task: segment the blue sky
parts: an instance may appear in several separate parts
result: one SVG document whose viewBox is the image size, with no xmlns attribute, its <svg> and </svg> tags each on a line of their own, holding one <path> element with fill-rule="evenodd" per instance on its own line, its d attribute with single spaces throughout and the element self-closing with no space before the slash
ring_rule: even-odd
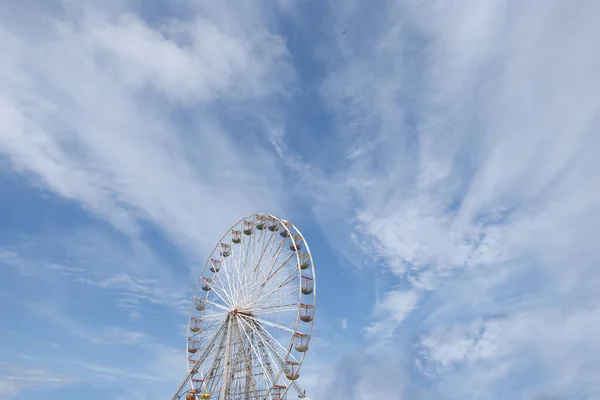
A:
<svg viewBox="0 0 600 400">
<path fill-rule="evenodd" d="M 200 268 L 214 243 L 230 225 L 246 214 L 266 211 L 295 222 L 311 245 L 318 279 L 318 309 L 313 343 L 300 379 L 312 399 L 600 399 L 600 249 L 600 193 L 594 186 L 600 179 L 600 30 L 600 3 L 593 1 L 362 1 L 330 2 L 281 0 L 236 2 L 97 0 L 85 2 L 25 0 L 0 5 L 0 365 L 0 398 L 162 399 L 171 394 L 185 370 L 186 311 Z"/>
</svg>

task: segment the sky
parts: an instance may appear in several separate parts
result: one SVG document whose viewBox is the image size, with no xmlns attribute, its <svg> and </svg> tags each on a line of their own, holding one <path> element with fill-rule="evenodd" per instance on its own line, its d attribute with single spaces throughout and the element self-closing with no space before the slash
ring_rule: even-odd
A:
<svg viewBox="0 0 600 400">
<path fill-rule="evenodd" d="M 265 211 L 291 221 L 302 230 L 314 257 L 318 293 L 314 335 L 299 380 L 311 399 L 473 399 L 600 400 L 600 193 L 593 182 L 600 182 L 600 3 L 594 0 L 448 1 L 403 0 L 359 1 L 274 0 L 203 2 L 187 0 L 25 0 L 0 3 L 0 399 L 164 399 L 171 395 L 185 372 L 187 310 L 203 263 L 220 236 L 244 215 Z"/>
</svg>

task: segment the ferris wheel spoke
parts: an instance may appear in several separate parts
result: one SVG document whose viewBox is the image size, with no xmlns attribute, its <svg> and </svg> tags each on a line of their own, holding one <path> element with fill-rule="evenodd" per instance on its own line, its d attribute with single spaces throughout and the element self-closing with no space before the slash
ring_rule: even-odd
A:
<svg viewBox="0 0 600 400">
<path fill-rule="evenodd" d="M 245 384 L 248 392 L 253 393 L 257 387 L 254 374 L 254 367 L 251 361 L 251 353 L 249 354 L 245 351 L 244 340 L 242 336 L 241 327 L 241 321 L 236 327 L 236 331 L 241 348 L 242 351 L 239 353 L 243 353 L 244 357 L 245 373 L 246 380 Z"/>
<path fill-rule="evenodd" d="M 208 342 L 204 349 L 199 356 L 197 360 L 194 361 L 195 365 L 191 367 L 188 375 L 188 379 L 194 370 L 197 371 L 202 363 L 203 363 L 209 354 L 212 349 L 217 338 L 223 333 L 223 329 L 225 325 L 223 323 L 219 329 L 212 334 L 212 336 L 207 339 Z"/>
<path fill-rule="evenodd" d="M 231 274 L 228 278 L 231 282 L 232 291 L 239 295 L 240 291 L 240 285 L 242 281 L 240 278 L 240 273 L 242 261 L 238 259 L 238 253 L 241 258 L 245 259 L 247 255 L 247 247 L 244 239 L 240 243 L 239 253 L 236 249 L 235 253 L 231 258 Z"/>
<path fill-rule="evenodd" d="M 276 242 L 276 238 L 277 236 L 273 231 L 269 237 L 268 241 L 264 242 L 263 246 L 261 250 L 261 255 L 259 259 L 252 269 L 254 273 L 255 272 L 256 272 L 258 268 L 261 264 L 261 262 L 264 256 L 268 251 L 268 247 L 272 246 L 271 241 L 273 244 L 273 246 Z M 268 229 L 263 230 L 267 232 Z"/>
<path fill-rule="evenodd" d="M 267 373 L 262 375 L 268 379 L 269 386 L 274 386 L 274 378 L 273 374 L 269 373 L 269 369 L 267 369 L 259 352 L 255 347 L 254 342 L 251 338 L 252 334 L 254 331 L 250 326 L 247 321 L 246 322 L 242 317 L 241 321 L 243 323 L 239 325 L 247 338 L 250 345 L 254 353 L 262 368 L 263 372 Z M 244 326 L 244 324 L 247 325 L 251 332 L 250 335 Z"/>
<path fill-rule="evenodd" d="M 264 319 L 258 318 L 254 316 L 244 316 L 244 317 L 255 321 L 259 323 L 267 325 L 272 327 L 278 329 L 291 333 L 295 333 L 296 332 L 292 329 L 275 323 L 268 321 Z"/>
<path fill-rule="evenodd" d="M 232 267 L 231 275 L 232 283 L 232 287 L 234 287 L 236 292 L 236 301 L 239 303 L 244 295 L 245 288 L 243 284 L 243 280 L 241 277 L 241 272 L 243 269 L 243 261 L 247 256 L 248 250 L 246 240 L 241 240 L 239 251 L 237 251 L 235 257 L 232 257 L 231 263 Z M 237 258 L 239 253 L 239 259 Z"/>
<path fill-rule="evenodd" d="M 217 280 L 219 285 L 218 286 L 221 292 L 224 296 L 227 300 L 226 302 L 224 298 L 223 297 L 223 296 L 219 296 L 223 301 L 224 303 L 228 305 L 233 304 L 234 300 L 233 292 L 229 291 L 228 289 L 223 282 L 221 278 L 221 274 L 215 273 L 215 277 L 216 277 L 213 281 L 213 285 L 211 286 L 214 290 L 217 286 Z M 226 264 L 222 262 L 221 268 L 225 270 L 226 270 Z M 227 282 L 227 283 L 229 287 L 229 282 Z"/>
<path fill-rule="evenodd" d="M 283 298 L 287 298 L 289 296 L 298 292 L 299 292 L 299 288 L 297 287 L 296 287 L 289 292 L 284 295 Z"/>
<path fill-rule="evenodd" d="M 252 273 L 254 262 L 255 254 L 252 254 L 252 259 L 248 267 L 244 269 L 245 274 L 244 275 L 244 283 L 245 281 L 244 290 L 244 299 L 243 303 L 248 304 L 252 303 L 252 299 L 256 296 L 257 287 L 256 283 L 256 279 L 252 276 L 253 272 Z M 264 235 L 265 230 L 263 230 L 260 235 Z M 261 253 L 259 260 L 262 259 L 263 254 Z M 256 265 L 261 265 L 258 261 Z"/>
<path fill-rule="evenodd" d="M 205 314 L 202 318 L 203 321 L 211 322 L 216 321 L 220 323 L 222 323 L 225 318 L 227 314 L 225 313 L 220 313 L 218 314 Z"/>
<path fill-rule="evenodd" d="M 278 263 L 278 262 L 282 256 L 283 252 L 284 247 L 285 249 L 286 240 L 284 239 L 285 240 L 281 240 L 277 249 L 273 254 L 272 261 L 274 262 L 269 266 L 268 264 L 268 271 L 267 275 L 268 277 L 273 270 L 273 269 Z M 290 253 L 287 257 L 288 260 L 293 254 L 293 253 Z M 265 269 L 266 273 L 267 269 Z"/>
<path fill-rule="evenodd" d="M 244 264 L 244 271 L 251 269 L 251 268 L 254 264 L 254 260 L 256 255 L 256 245 L 257 239 L 259 242 L 261 238 L 264 231 L 257 232 L 256 228 L 256 224 L 254 222 L 254 232 L 253 232 L 251 240 L 248 246 L 249 247 L 249 251 L 251 251 L 251 255 L 245 260 L 250 262 L 250 264 L 248 265 Z"/>
<path fill-rule="evenodd" d="M 290 321 L 290 318 L 294 318 L 294 322 L 299 306 L 297 305 L 293 306 L 287 307 L 282 307 L 281 309 L 273 308 L 260 311 L 253 312 L 252 315 L 257 318 L 264 319 L 270 322 L 280 324 L 282 318 L 275 318 L 278 316 L 283 317 L 285 321 Z"/>
<path fill-rule="evenodd" d="M 219 292 L 216 285 L 213 284 L 211 287 L 211 292 L 212 292 L 230 309 L 232 308 L 232 306 Z"/>
<path fill-rule="evenodd" d="M 293 270 L 286 278 L 277 288 L 278 289 L 282 288 L 293 282 L 298 279 L 298 274 L 296 270 Z"/>
<path fill-rule="evenodd" d="M 298 308 L 297 304 L 295 307 L 290 307 L 279 309 L 274 309 L 262 311 L 254 311 L 253 314 L 256 315 L 262 315 L 273 314 L 291 312 L 297 312 Z"/>
<path fill-rule="evenodd" d="M 271 383 L 268 388 L 269 392 L 277 381 L 279 375 L 272 368 L 278 364 L 273 364 L 273 359 L 270 354 L 266 350 L 263 341 L 259 333 L 254 330 L 253 337 L 257 338 L 256 345 L 257 350 L 260 354 L 260 358 L 262 359 L 266 369 L 263 373 L 270 377 L 270 381 Z"/>
<path fill-rule="evenodd" d="M 206 304 L 213 306 L 222 310 L 226 312 L 225 313 L 229 312 L 231 309 L 218 303 L 205 299 Z"/>
<path fill-rule="evenodd" d="M 297 392 L 299 394 L 303 393 L 298 384 L 296 380 L 289 380 L 285 374 L 286 368 L 286 362 L 284 358 L 280 356 L 276 351 L 275 354 L 278 359 L 278 364 L 281 368 L 281 372 L 283 375 L 282 377 L 286 383 L 286 384 L 288 388 L 288 391 L 290 386 L 294 387 L 294 388 Z"/>
<path fill-rule="evenodd" d="M 266 254 L 270 256 L 277 243 L 277 234 L 273 231 L 269 237 L 269 240 L 265 243 L 261 251 L 260 257 L 252 270 L 255 274 L 259 271 L 259 267 L 262 265 L 263 259 Z M 282 246 L 281 245 L 278 253 L 277 250 L 274 254 L 277 258 L 277 254 L 281 251 Z"/>
<path fill-rule="evenodd" d="M 279 259 L 281 255 L 282 251 L 285 246 L 286 240 L 281 240 L 279 245 L 277 249 L 273 254 L 272 257 L 272 263 L 269 267 L 269 263 L 267 263 L 267 268 L 265 268 L 265 272 L 267 272 L 265 276 L 269 276 L 275 266 L 276 266 Z"/>
<path fill-rule="evenodd" d="M 281 300 L 289 298 L 292 295 L 298 292 L 300 288 L 296 287 L 278 298 L 273 298 L 271 297 L 265 298 L 260 307 L 253 309 L 253 313 L 260 313 L 259 310 L 274 309 L 286 306 L 281 304 Z M 288 305 L 294 305 L 297 310 L 298 304 L 297 302 Z"/>
<path fill-rule="evenodd" d="M 285 295 L 282 295 L 283 291 L 279 288 L 275 288 L 267 293 L 262 294 L 255 302 L 256 306 L 256 309 L 258 309 L 278 306 L 283 301 L 289 301 L 290 295 L 298 290 L 291 291 Z M 277 294 L 277 296 L 273 295 Z"/>
<path fill-rule="evenodd" d="M 220 365 L 222 358 L 217 355 L 221 354 L 225 346 L 225 342 L 226 338 L 225 335 L 222 335 L 217 350 L 213 353 L 214 357 L 208 370 L 208 375 L 205 381 L 206 385 L 209 391 L 212 392 L 214 391 L 216 386 L 220 380 L 220 376 L 218 373 Z"/>
<path fill-rule="evenodd" d="M 216 326 L 217 326 L 217 324 L 213 324 L 206 328 L 203 328 L 201 331 L 193 333 L 190 335 L 189 336 L 190 339 L 195 339 L 199 337 L 201 342 L 204 339 L 200 336 L 203 334 L 204 334 L 212 328 Z M 204 340 L 206 340 L 205 338 Z"/>
<path fill-rule="evenodd" d="M 267 241 L 263 240 L 266 235 L 267 237 L 268 228 L 267 230 L 265 225 L 258 235 L 256 231 L 252 243 L 252 256 L 249 264 L 244 270 L 245 274 L 244 278 L 246 283 L 255 283 L 255 279 L 251 279 L 253 274 L 256 270 L 255 266 L 260 266 L 265 253 L 266 248 L 275 235 L 270 234 Z M 247 285 L 250 293 L 247 293 L 247 295 L 251 295 L 255 285 L 249 284 L 251 285 Z M 258 260 L 255 259 L 258 255 Z M 246 300 L 249 300 L 248 296 Z M 259 244 L 256 243 L 258 240 Z"/>
<path fill-rule="evenodd" d="M 275 381 L 284 373 L 285 369 L 285 360 L 282 364 L 281 361 L 282 357 L 274 350 L 273 346 L 269 343 L 267 338 L 262 335 L 262 332 L 257 335 L 260 341 L 260 345 L 258 346 L 263 352 L 271 361 L 274 365 L 278 365 L 281 367 L 279 372 L 277 376 L 273 380 Z"/>
<path fill-rule="evenodd" d="M 286 259 L 285 261 L 278 266 L 276 270 L 272 271 L 261 285 L 262 286 L 264 287 L 270 280 L 271 279 L 285 266 L 292 257 L 295 254 L 291 253 Z"/>
<path fill-rule="evenodd" d="M 224 322 L 221 320 L 217 320 L 217 322 L 211 324 L 206 327 L 202 327 L 200 331 L 191 334 L 189 337 L 193 339 L 208 332 L 212 329 L 220 326 Z"/>
<path fill-rule="evenodd" d="M 285 244 L 285 240 L 279 241 L 279 246 L 274 252 L 274 250 L 278 243 L 277 240 L 277 234 L 273 231 L 269 240 L 273 242 L 264 248 L 263 254 L 269 254 L 275 264 Z M 254 271 L 255 273 L 259 272 L 259 267 L 262 265 L 259 261 L 254 267 Z M 270 265 L 267 261 L 265 265 Z"/>
<path fill-rule="evenodd" d="M 224 355 L 225 357 L 225 362 L 223 370 L 223 374 L 222 378 L 223 382 L 221 386 L 221 396 L 220 398 L 224 399 L 228 397 L 230 388 L 230 379 L 231 360 L 230 362 L 232 349 L 231 348 L 231 337 L 233 322 L 233 317 L 230 315 L 227 320 L 226 324 L 227 324 L 226 342 Z"/>
<path fill-rule="evenodd" d="M 256 241 L 262 238 L 262 232 L 257 232 L 255 225 L 255 221 L 252 221 L 253 225 L 253 232 L 247 246 L 246 253 L 243 264 L 243 266 L 241 262 L 243 274 L 239 277 L 242 279 L 243 285 L 242 284 L 243 290 L 241 291 L 242 299 L 243 303 L 246 304 L 251 296 L 252 294 L 252 280 L 248 279 L 247 272 L 252 266 L 254 262 L 256 246 Z"/>
<path fill-rule="evenodd" d="M 286 278 L 285 280 L 276 287 L 266 294 L 263 294 L 257 302 L 259 305 L 263 305 L 273 294 L 277 292 L 282 288 L 295 281 L 294 280 L 295 275 L 297 280 L 297 273 L 296 271 L 292 271 Z"/>
<path fill-rule="evenodd" d="M 243 239 L 241 243 L 242 245 L 242 249 L 246 248 L 245 249 L 244 261 L 243 265 L 241 265 L 240 266 L 243 270 L 244 268 L 245 270 L 248 259 L 250 247 L 250 244 L 246 245 L 244 240 Z M 253 236 L 252 239 L 254 238 Z M 241 264 L 241 261 L 240 263 Z M 238 272 L 239 274 L 239 271 Z"/>
<path fill-rule="evenodd" d="M 250 266 L 251 267 L 246 269 L 247 273 L 247 282 L 252 284 L 248 285 L 251 290 L 251 294 L 256 293 L 257 289 L 257 279 L 254 279 L 254 274 L 257 272 L 256 267 L 262 265 L 262 262 L 266 253 L 266 248 L 268 243 L 273 239 L 274 235 L 270 235 L 268 241 L 263 241 L 262 246 L 258 246 L 258 260 L 255 260 L 256 252 L 253 256 Z M 261 237 L 267 234 L 264 232 L 268 232 L 268 230 L 263 228 L 261 232 Z M 252 302 L 252 295 L 247 299 Z"/>
<path fill-rule="evenodd" d="M 279 255 L 272 256 L 270 255 L 271 259 L 267 259 L 264 264 L 262 268 L 255 272 L 255 279 L 253 279 L 253 285 L 255 289 L 255 293 L 260 293 L 268 282 L 268 278 L 275 266 L 281 262 Z"/>
<path fill-rule="evenodd" d="M 279 357 L 279 352 L 275 349 L 271 342 L 273 342 L 284 352 L 282 353 L 287 355 L 290 349 L 289 348 L 285 348 L 281 342 L 274 337 L 267 329 L 261 328 L 261 331 L 265 333 L 266 338 L 265 339 L 266 342 Z M 289 355 L 294 361 L 298 361 L 294 355 L 294 354 L 290 352 Z"/>
<path fill-rule="evenodd" d="M 271 306 L 264 307 L 253 309 L 252 308 L 252 313 L 268 312 L 273 311 L 281 311 L 282 308 L 291 307 L 293 307 L 293 309 L 297 309 L 299 304 L 295 303 L 289 303 L 287 304 L 282 304 Z"/>
<path fill-rule="evenodd" d="M 251 236 L 250 243 L 248 243 L 247 254 L 244 260 L 244 263 L 242 269 L 243 272 L 240 277 L 241 277 L 243 283 L 241 292 L 243 305 L 247 303 L 249 298 L 251 295 L 251 283 L 252 281 L 248 279 L 247 275 L 247 271 L 250 269 L 254 262 L 256 246 L 257 237 L 261 237 L 262 231 L 258 234 L 255 228 L 255 223 L 253 227 L 253 232 Z"/>
<path fill-rule="evenodd" d="M 229 271 L 228 265 L 230 264 L 227 260 L 227 258 L 223 258 L 222 263 L 223 271 L 224 271 L 228 289 L 232 299 L 234 298 L 235 289 L 233 285 L 232 277 L 230 276 Z M 233 245 L 231 248 L 231 264 L 233 267 L 233 263 L 236 262 L 235 257 L 236 251 Z"/>
</svg>

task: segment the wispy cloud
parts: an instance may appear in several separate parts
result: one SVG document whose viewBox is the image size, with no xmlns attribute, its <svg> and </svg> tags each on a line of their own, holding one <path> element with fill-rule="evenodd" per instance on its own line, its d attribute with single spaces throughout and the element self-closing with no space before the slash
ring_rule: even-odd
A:
<svg viewBox="0 0 600 400">
<path fill-rule="evenodd" d="M 28 269 L 26 264 L 22 258 L 20 257 L 18 253 L 13 251 L 0 249 L 0 266 L 13 268 L 17 270 L 19 274 L 24 275 L 29 275 L 32 273 Z"/>
<path fill-rule="evenodd" d="M 71 285 L 85 285 L 104 293 L 112 299 L 117 306 L 129 311 L 132 318 L 140 317 L 144 308 L 150 305 L 160 305 L 171 307 L 180 313 L 187 313 L 194 285 L 182 288 L 170 274 L 170 265 L 165 266 L 144 242 L 134 241 L 132 245 L 120 243 L 111 236 L 93 230 L 79 230 L 73 233 L 62 233 L 58 238 L 53 235 L 47 235 L 37 238 L 26 238 L 2 251 L 0 262 L 17 268 L 20 274 L 29 275 L 49 283 L 58 281 L 62 284 Z"/>
<path fill-rule="evenodd" d="M 88 370 L 98 374 L 107 379 L 117 379 L 121 380 L 126 379 L 130 379 L 151 381 L 155 381 L 160 378 L 160 375 L 146 375 L 132 372 L 122 369 L 111 367 L 104 366 L 96 364 L 83 362 L 75 362 L 74 364 L 80 367 Z"/>
<path fill-rule="evenodd" d="M 147 220 L 159 227 L 173 240 L 195 254 L 200 244 L 205 251 L 220 234 L 223 219 L 242 216 L 259 209 L 282 210 L 278 192 L 272 189 L 282 183 L 274 158 L 252 143 L 253 132 L 232 142 L 228 119 L 210 105 L 218 101 L 268 107 L 268 97 L 280 94 L 287 79 L 286 49 L 282 41 L 264 28 L 251 25 L 255 10 L 246 16 L 235 15 L 235 24 L 215 10 L 199 9 L 191 20 L 152 25 L 131 13 L 120 13 L 116 16 L 99 2 L 94 5 L 69 7 L 67 15 L 51 17 L 33 10 L 30 17 L 35 20 L 49 17 L 52 23 L 39 23 L 29 34 L 17 36 L 18 24 L 7 23 L 0 36 L 5 50 L 0 107 L 3 122 L 0 151 L 11 160 L 15 168 L 28 172 L 53 192 L 76 202 L 129 234 L 136 235 L 140 232 L 140 221 Z M 252 118 L 254 107 L 246 108 L 250 114 L 231 111 L 230 120 Z M 246 35 L 236 34 L 247 26 Z M 182 125 L 182 116 L 190 122 Z M 262 196 L 268 190 L 272 196 Z"/>
<path fill-rule="evenodd" d="M 393 337 L 397 330 L 401 325 L 404 320 L 408 317 L 417 306 L 419 299 L 419 293 L 416 291 L 391 291 L 385 297 L 376 307 L 375 314 L 381 319 L 366 328 L 366 332 L 375 343 L 376 346 L 386 346 Z"/>
<path fill-rule="evenodd" d="M 91 340 L 93 344 L 116 345 L 131 345 L 138 344 L 142 343 L 148 339 L 147 333 L 140 332 L 124 330 L 123 328 L 114 327 L 107 330 Z"/>
<path fill-rule="evenodd" d="M 72 377 L 47 370 L 39 369 L 31 366 L 6 364 L 0 365 L 0 399 L 14 399 L 24 389 L 38 388 L 42 387 L 49 388 L 54 388 L 71 384 L 79 380 L 76 378 Z"/>
<path fill-rule="evenodd" d="M 377 258 L 398 278 L 402 293 L 391 287 L 385 305 L 384 318 L 373 327 L 395 327 L 409 315 L 416 315 L 404 329 L 422 338 L 404 345 L 421 344 L 428 367 L 436 366 L 439 393 L 458 392 L 461 398 L 497 398 L 505 393 L 533 397 L 541 392 L 595 396 L 600 388 L 591 376 L 579 377 L 571 371 L 585 368 L 598 369 L 588 354 L 555 352 L 534 326 L 553 326 L 560 332 L 559 321 L 568 321 L 574 335 L 555 338 L 560 348 L 598 348 L 589 332 L 600 328 L 594 316 L 587 325 L 575 323 L 597 311 L 597 293 L 593 288 L 600 276 L 593 272 L 600 255 L 591 237 L 597 237 L 600 199 L 588 184 L 600 176 L 597 134 L 600 109 L 594 95 L 600 87 L 597 25 L 591 16 L 600 12 L 597 3 L 581 1 L 570 5 L 496 2 L 437 4 L 397 1 L 388 3 L 388 9 L 367 7 L 366 3 L 353 2 L 335 15 L 347 24 L 356 27 L 351 40 L 338 38 L 340 62 L 323 87 L 325 98 L 335 107 L 348 154 L 341 180 L 351 184 L 341 196 L 358 226 L 355 243 Z M 506 385 L 518 376 L 527 376 L 513 392 Z M 509 316 L 495 321 L 486 319 L 501 313 Z M 521 324 L 528 320 L 537 322 L 526 328 Z M 542 372 L 536 367 L 541 363 L 547 366 Z M 481 382 L 476 387 L 465 382 Z"/>
<path fill-rule="evenodd" d="M 344 330 L 348 329 L 348 322 L 347 318 L 343 318 L 342 320 L 341 318 L 340 325 L 342 330 Z"/>
<path fill-rule="evenodd" d="M 75 319 L 65 313 L 53 304 L 29 303 L 28 308 L 38 321 L 44 321 L 44 325 L 57 325 L 63 328 L 60 330 L 69 334 L 69 335 L 83 340 L 89 344 L 94 345 L 119 345 L 132 346 L 130 345 L 143 346 L 155 340 L 146 333 L 132 330 L 127 330 L 119 327 L 103 326 L 89 326 L 84 322 Z"/>
<path fill-rule="evenodd" d="M 139 316 L 140 307 L 144 304 L 154 304 L 167 305 L 173 307 L 180 313 L 187 314 L 190 304 L 193 287 L 189 287 L 184 290 L 177 288 L 168 288 L 154 280 L 133 279 L 131 275 L 125 274 L 119 274 L 110 278 L 103 280 L 97 280 L 81 277 L 74 279 L 78 282 L 103 289 L 117 297 L 117 305 L 130 311 L 132 316 Z"/>
<path fill-rule="evenodd" d="M 35 245 L 1 244 L 0 261 L 10 276 L 30 289 L 24 296 L 19 285 L 7 288 L 27 301 L 51 287 L 56 298 L 31 305 L 29 314 L 93 350 L 132 352 L 118 361 L 69 359 L 64 364 L 88 373 L 91 382 L 140 380 L 143 390 L 127 392 L 128 397 L 167 395 L 184 372 L 184 354 L 146 333 L 148 307 L 183 313 L 171 327 L 183 322 L 201 261 L 231 221 L 255 211 L 302 215 L 307 222 L 315 215 L 325 241 L 316 243 L 315 254 L 332 250 L 356 269 L 357 291 L 336 289 L 343 284 L 327 265 L 321 270 L 328 285 L 324 300 L 344 292 L 348 309 L 317 322 L 309 358 L 320 357 L 302 372 L 314 398 L 444 398 L 600 398 L 600 353 L 599 276 L 600 194 L 592 188 L 600 178 L 599 150 L 600 104 L 599 5 L 592 1 L 538 2 L 392 0 L 378 3 L 350 0 L 343 7 L 284 1 L 205 4 L 187 1 L 171 2 L 158 14 L 144 3 L 89 1 L 85 6 L 64 0 L 18 12 L 15 5 L 0 5 L 0 161 L 25 181 L 93 218 L 81 222 L 68 212 L 60 231 L 41 232 Z M 89 295 L 103 302 L 106 321 L 114 317 L 113 302 L 130 313 L 127 330 L 117 322 L 95 324 L 62 310 L 58 294 L 65 294 L 64 305 Z M 0 378 L 0 391 L 16 396 L 25 381 L 10 373 L 10 380 Z M 310 11 L 311 37 L 297 38 Z M 308 107 L 318 108 L 325 102 L 312 119 L 300 114 Z M 286 120 L 292 113 L 306 128 Z M 54 376 L 33 369 L 30 376 Z M 347 341 L 334 345 L 342 331 Z M 338 27 L 348 28 L 347 35 L 338 35 Z"/>
</svg>

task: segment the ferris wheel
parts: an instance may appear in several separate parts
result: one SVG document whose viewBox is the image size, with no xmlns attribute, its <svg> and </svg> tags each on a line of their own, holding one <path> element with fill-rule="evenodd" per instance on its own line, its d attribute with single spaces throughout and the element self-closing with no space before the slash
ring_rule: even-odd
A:
<svg viewBox="0 0 600 400">
<path fill-rule="evenodd" d="M 173 396 L 172 400 L 185 396 L 189 400 L 284 400 L 288 393 L 294 392 L 302 399 L 306 395 L 298 383 L 302 364 L 309 347 L 316 307 L 315 275 L 312 257 L 308 246 L 300 231 L 291 223 L 268 214 L 253 214 L 238 221 L 220 239 L 206 262 L 194 293 L 189 320 L 186 349 L 188 373 Z"/>
</svg>

